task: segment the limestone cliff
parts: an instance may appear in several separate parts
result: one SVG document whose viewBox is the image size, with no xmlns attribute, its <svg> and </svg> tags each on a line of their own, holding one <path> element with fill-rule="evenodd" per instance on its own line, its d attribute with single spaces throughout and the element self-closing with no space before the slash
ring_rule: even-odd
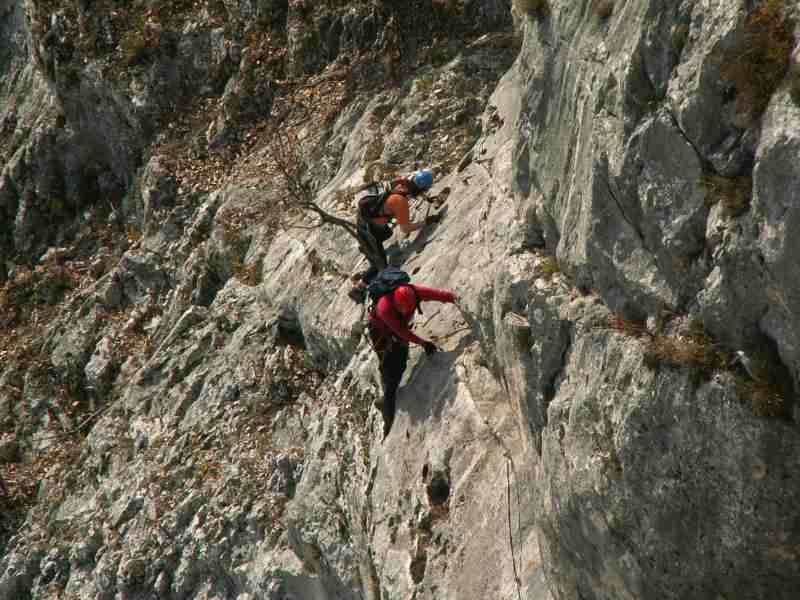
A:
<svg viewBox="0 0 800 600">
<path fill-rule="evenodd" d="M 795 61 L 800 10 L 792 3 L 670 0 L 471 0 L 315 2 L 304 0 L 74 0 L 0 0 L 0 387 L 0 600 L 37 599 L 529 599 L 534 600 L 793 599 L 800 595 L 800 408 L 800 274 L 796 265 L 800 175 L 800 70 Z M 364 263 L 352 238 L 290 202 L 274 154 L 303 148 L 299 180 L 325 211 L 352 219 L 352 189 L 366 180 L 430 165 L 443 206 L 415 204 L 416 217 L 438 209 L 442 222 L 391 244 L 392 258 L 421 282 L 458 291 L 461 305 L 426 305 L 415 330 L 443 347 L 434 357 L 413 348 L 391 435 L 382 442 L 377 363 L 363 333 L 363 310 L 348 299 L 349 275 Z"/>
</svg>

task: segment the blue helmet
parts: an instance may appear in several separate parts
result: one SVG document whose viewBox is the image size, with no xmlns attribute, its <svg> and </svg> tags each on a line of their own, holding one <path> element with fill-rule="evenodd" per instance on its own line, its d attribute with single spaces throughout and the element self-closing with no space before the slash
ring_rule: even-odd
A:
<svg viewBox="0 0 800 600">
<path fill-rule="evenodd" d="M 413 173 L 410 179 L 419 190 L 426 191 L 432 187 L 434 180 L 432 171 L 428 169 L 423 169 Z"/>
</svg>

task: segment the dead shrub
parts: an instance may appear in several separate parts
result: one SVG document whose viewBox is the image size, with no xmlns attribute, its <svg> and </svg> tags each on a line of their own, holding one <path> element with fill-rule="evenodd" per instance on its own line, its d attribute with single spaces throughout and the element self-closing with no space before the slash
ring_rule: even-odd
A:
<svg viewBox="0 0 800 600">
<path fill-rule="evenodd" d="M 707 373 L 724 365 L 724 360 L 721 354 L 709 342 L 691 337 L 659 335 L 655 335 L 650 338 L 645 348 L 644 355 L 645 363 L 651 366 L 664 365 L 678 368 L 685 367 L 697 368 L 702 372 Z"/>
<path fill-rule="evenodd" d="M 794 44 L 794 24 L 785 13 L 785 0 L 765 0 L 746 17 L 743 36 L 738 44 L 724 54 L 720 73 L 723 79 L 732 84 L 736 90 L 736 112 L 749 121 L 758 117 L 765 109 L 773 93 L 786 74 Z"/>
<path fill-rule="evenodd" d="M 702 176 L 701 185 L 708 193 L 707 201 L 711 204 L 719 202 L 727 216 L 737 216 L 747 211 L 749 207 L 752 195 L 752 176 L 726 177 L 713 174 Z"/>
</svg>

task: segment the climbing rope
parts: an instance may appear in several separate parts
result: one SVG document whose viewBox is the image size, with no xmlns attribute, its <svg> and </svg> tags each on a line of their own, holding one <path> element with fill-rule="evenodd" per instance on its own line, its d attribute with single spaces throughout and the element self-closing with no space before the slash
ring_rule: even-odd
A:
<svg viewBox="0 0 800 600">
<path fill-rule="evenodd" d="M 506 459 L 507 497 L 507 514 L 508 536 L 512 560 L 514 578 L 517 591 L 518 599 L 522 600 L 521 587 L 521 582 L 517 567 L 517 562 L 513 539 L 511 509 L 511 471 L 513 470 L 516 476 L 516 472 L 510 450 L 506 446 L 499 434 L 492 427 L 488 419 L 484 419 L 484 423 L 491 437 L 500 447 L 503 451 L 503 455 Z M 519 512 L 519 508 L 521 504 L 518 491 L 517 494 L 517 503 L 518 523 L 517 532 L 518 538 L 521 538 L 521 517 Z M 522 553 L 522 547 L 519 552 Z"/>
<path fill-rule="evenodd" d="M 512 530 L 511 505 L 511 480 L 510 473 L 512 462 L 510 456 L 506 455 L 507 462 L 506 466 L 507 486 L 507 514 L 509 541 L 511 552 L 514 577 L 519 600 L 522 600 L 521 589 L 521 582 L 518 574 L 516 557 L 514 548 Z M 518 526 L 519 524 L 519 513 L 518 515 Z M 519 526 L 518 528 L 518 536 L 519 534 Z M 519 507 L 519 500 L 518 502 L 518 509 Z"/>
</svg>

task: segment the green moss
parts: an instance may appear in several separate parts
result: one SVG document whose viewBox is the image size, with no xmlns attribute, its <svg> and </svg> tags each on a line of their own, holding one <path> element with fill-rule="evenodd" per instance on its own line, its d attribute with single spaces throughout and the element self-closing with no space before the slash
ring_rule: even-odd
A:
<svg viewBox="0 0 800 600">
<path fill-rule="evenodd" d="M 557 260 L 555 256 L 547 256 L 537 265 L 537 269 L 545 276 L 550 277 L 557 273 L 561 270 Z"/>
</svg>

